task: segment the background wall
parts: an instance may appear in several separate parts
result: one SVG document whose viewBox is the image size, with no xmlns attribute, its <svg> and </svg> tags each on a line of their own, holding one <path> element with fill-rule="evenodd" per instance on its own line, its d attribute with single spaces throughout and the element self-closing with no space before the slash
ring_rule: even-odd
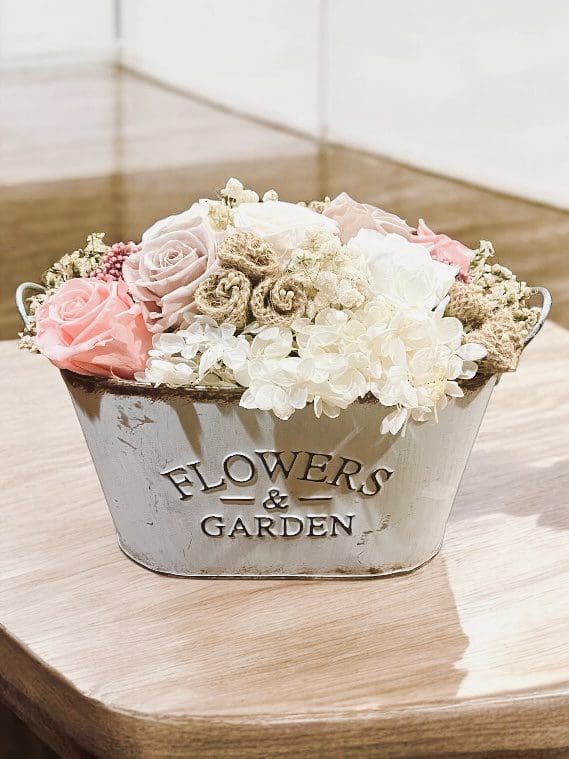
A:
<svg viewBox="0 0 569 759">
<path fill-rule="evenodd" d="M 289 0 L 283 1 L 247 0 L 121 0 L 121 19 L 123 62 L 158 79 L 229 107 L 312 134 L 318 134 L 320 126 L 319 73 L 321 1 L 317 0 Z"/>
<path fill-rule="evenodd" d="M 569 24 L 569 4 L 559 0 L 480 0 L 476 3 L 457 3 L 453 0 L 397 0 L 290 0 L 281 3 L 258 0 L 162 0 L 122 0 L 123 60 L 141 71 L 230 107 L 319 136 L 493 188 L 569 208 L 569 46 L 566 41 Z"/>
<path fill-rule="evenodd" d="M 561 0 L 479 0 L 476 4 L 442 0 L 397 0 L 215 0 L 0 0 L 0 64 L 39 54 L 107 56 L 113 60 L 119 34 L 118 60 L 139 72 L 232 109 L 300 131 L 499 190 L 569 208 L 569 45 L 565 42 L 569 23 L 569 4 Z"/>
<path fill-rule="evenodd" d="M 380 153 L 425 168 L 513 193 L 569 207 L 569 3 L 558 0 L 478 0 L 475 4 L 451 0 L 380 2 L 373 0 L 329 0 L 327 18 L 326 108 L 323 117 L 329 139 Z"/>
<path fill-rule="evenodd" d="M 17 64 L 31 57 L 36 58 L 45 56 L 108 59 L 116 55 L 115 24 L 115 0 L 0 0 L 0 64 Z"/>
</svg>

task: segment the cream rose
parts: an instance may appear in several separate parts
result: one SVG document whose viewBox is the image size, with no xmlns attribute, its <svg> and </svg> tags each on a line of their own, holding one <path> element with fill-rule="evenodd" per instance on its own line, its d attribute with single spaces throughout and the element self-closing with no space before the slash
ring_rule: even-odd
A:
<svg viewBox="0 0 569 759">
<path fill-rule="evenodd" d="M 373 229 L 383 234 L 394 233 L 410 238 L 413 230 L 405 221 L 396 215 L 369 204 L 357 202 L 345 192 L 341 192 L 323 212 L 325 216 L 336 221 L 339 227 L 340 238 L 344 244 L 354 237 L 362 229 Z"/>
<path fill-rule="evenodd" d="M 241 203 L 234 209 L 234 226 L 238 229 L 252 232 L 267 241 L 279 255 L 282 264 L 287 262 L 287 254 L 300 246 L 305 239 L 308 231 L 312 229 L 319 229 L 337 233 L 338 229 L 336 222 L 304 206 L 288 202 L 267 200 L 261 203 Z"/>
<path fill-rule="evenodd" d="M 362 229 L 349 244 L 360 251 L 367 263 L 371 275 L 374 293 L 387 297 L 397 304 L 407 307 L 430 310 L 438 306 L 448 293 L 458 271 L 458 266 L 449 265 L 431 258 L 429 248 L 409 241 L 400 235 L 392 233 L 384 235 L 375 230 Z"/>
<path fill-rule="evenodd" d="M 184 313 L 192 309 L 195 291 L 201 282 L 216 268 L 215 237 L 207 221 L 189 210 L 185 213 L 162 220 L 153 225 L 143 236 L 140 251 L 130 256 L 123 265 L 123 276 L 135 301 L 141 303 L 145 320 L 150 332 L 161 332 L 180 324 Z"/>
</svg>

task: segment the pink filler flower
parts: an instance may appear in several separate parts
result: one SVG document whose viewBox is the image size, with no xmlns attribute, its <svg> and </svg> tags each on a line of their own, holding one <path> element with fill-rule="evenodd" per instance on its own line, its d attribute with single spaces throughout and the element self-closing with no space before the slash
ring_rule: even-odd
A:
<svg viewBox="0 0 569 759">
<path fill-rule="evenodd" d="M 100 263 L 96 270 L 91 273 L 90 277 L 106 281 L 118 280 L 122 278 L 122 272 L 124 261 L 131 255 L 139 251 L 140 247 L 131 241 L 130 243 L 118 242 L 112 245 L 107 252 L 102 255 Z"/>
<path fill-rule="evenodd" d="M 80 374 L 131 379 L 135 372 L 144 369 L 148 352 L 151 346 L 151 337 L 146 327 L 140 305 L 134 303 L 123 280 L 115 281 L 104 281 L 94 278 L 74 278 L 66 282 L 44 303 L 38 308 L 35 315 L 37 332 L 36 343 L 38 350 L 60 369 L 66 369 Z"/>
<path fill-rule="evenodd" d="M 413 242 L 431 246 L 430 254 L 432 258 L 443 263 L 459 267 L 458 279 L 466 283 L 470 281 L 469 272 L 470 264 L 474 256 L 474 252 L 459 241 L 454 240 L 445 234 L 436 234 L 426 225 L 423 219 L 419 219 L 417 230 L 417 234 L 409 238 Z"/>
</svg>

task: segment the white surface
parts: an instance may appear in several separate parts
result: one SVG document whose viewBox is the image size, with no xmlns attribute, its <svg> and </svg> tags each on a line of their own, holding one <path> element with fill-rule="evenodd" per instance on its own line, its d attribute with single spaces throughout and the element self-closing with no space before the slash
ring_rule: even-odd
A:
<svg viewBox="0 0 569 759">
<path fill-rule="evenodd" d="M 476 3 L 457 3 L 452 0 L 435 0 L 427 4 L 404 0 L 394 3 L 372 0 L 333 0 L 327 4 L 327 94 L 324 118 L 330 140 L 374 151 L 424 168 L 516 194 L 569 207 L 569 4 L 553 0 L 534 1 L 522 0 L 480 0 Z"/>
<path fill-rule="evenodd" d="M 289 0 L 277 3 L 264 0 L 193 0 L 189 2 L 182 0 L 125 0 L 121 3 L 123 61 L 128 65 L 167 83 L 243 112 L 313 134 L 319 130 L 318 68 L 320 3 L 316 0 Z"/>
<path fill-rule="evenodd" d="M 427 4 L 404 0 L 394 3 L 383 0 L 294 0 L 284 3 L 255 0 L 180 1 L 122 0 L 125 62 L 157 78 L 230 107 L 335 141 L 507 192 L 569 207 L 569 50 L 566 40 L 569 23 L 569 4 L 554 0 L 545 0 L 537 6 L 534 0 L 482 0 L 475 4 L 457 4 L 451 0 L 435 0 Z"/>
<path fill-rule="evenodd" d="M 44 56 L 109 58 L 115 56 L 114 0 L 0 0 L 0 62 L 18 63 L 28 57 L 38 58 Z"/>
</svg>

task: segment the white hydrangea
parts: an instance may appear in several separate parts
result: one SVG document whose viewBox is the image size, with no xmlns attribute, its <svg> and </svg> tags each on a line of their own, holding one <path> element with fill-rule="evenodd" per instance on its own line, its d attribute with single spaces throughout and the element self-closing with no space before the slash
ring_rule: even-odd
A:
<svg viewBox="0 0 569 759">
<path fill-rule="evenodd" d="M 364 375 L 357 368 L 363 356 L 326 355 L 324 350 L 313 356 L 309 351 L 303 352 L 296 343 L 299 331 L 310 326 L 308 320 L 299 320 L 294 333 L 290 328 L 278 327 L 268 327 L 261 330 L 253 340 L 250 357 L 241 371 L 235 373 L 236 381 L 248 388 L 242 397 L 240 404 L 246 408 L 272 410 L 280 419 L 288 419 L 296 409 L 304 408 L 311 401 L 314 405 L 314 411 L 319 418 L 322 413 L 334 418 L 367 389 Z M 330 339 L 321 334 L 322 343 L 331 343 Z M 339 311 L 333 311 L 341 317 L 346 315 Z M 290 355 L 297 347 L 297 356 Z M 328 329 L 324 326 L 321 332 L 328 333 Z"/>
<path fill-rule="evenodd" d="M 279 418 L 288 419 L 294 411 L 312 402 L 316 415 L 336 416 L 357 399 L 371 392 L 383 405 L 394 409 L 382 420 L 381 433 L 404 431 L 409 419 L 424 421 L 437 415 L 451 397 L 460 397 L 463 393 L 456 380 L 472 376 L 474 360 L 482 358 L 485 352 L 479 345 L 461 346 L 464 328 L 458 319 L 443 316 L 446 300 L 435 310 L 412 308 L 403 309 L 391 299 L 381 296 L 355 312 L 326 309 L 320 312 L 314 321 L 299 319 L 289 328 L 267 327 L 254 338 L 249 358 L 241 370 L 235 373 L 236 380 L 247 388 L 240 403 L 245 407 L 272 410 Z"/>
<path fill-rule="evenodd" d="M 174 333 L 159 333 L 154 336 L 145 371 L 135 374 L 136 381 L 149 383 L 155 386 L 163 384 L 173 386 L 196 385 L 235 386 L 234 372 L 241 369 L 245 364 L 249 356 L 250 344 L 246 336 L 235 336 L 236 327 L 231 324 L 222 324 L 218 326 L 214 320 L 203 316 L 193 316 L 187 327 Z"/>
<path fill-rule="evenodd" d="M 346 309 L 358 309 L 371 297 L 371 286 L 370 274 L 362 253 L 356 246 L 349 247 L 343 246 L 338 236 L 327 231 L 313 230 L 307 237 L 301 248 L 295 251 L 286 270 L 301 276 L 306 287 L 309 297 L 307 316 L 312 319 L 321 311 L 327 308 Z"/>
</svg>

